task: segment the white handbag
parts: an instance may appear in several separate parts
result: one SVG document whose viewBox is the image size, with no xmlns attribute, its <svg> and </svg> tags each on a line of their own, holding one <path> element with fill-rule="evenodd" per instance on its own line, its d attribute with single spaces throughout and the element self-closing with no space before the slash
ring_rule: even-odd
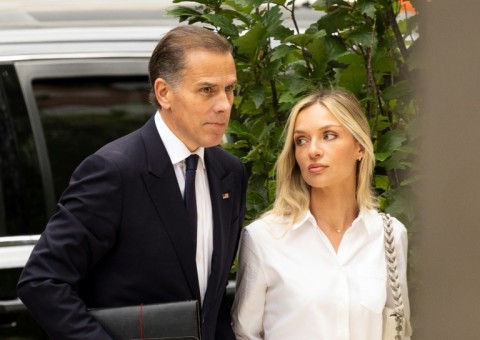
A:
<svg viewBox="0 0 480 340">
<path fill-rule="evenodd" d="M 385 306 L 383 312 L 383 327 L 382 340 L 401 340 L 405 336 L 410 336 L 412 332 L 409 320 L 406 320 L 404 313 L 404 306 L 398 276 L 397 263 L 394 243 L 392 223 L 390 215 L 381 213 L 384 227 L 385 253 L 387 265 L 387 272 L 390 288 L 387 292 L 387 294 L 391 294 L 394 302 L 394 306 L 393 308 Z"/>
</svg>

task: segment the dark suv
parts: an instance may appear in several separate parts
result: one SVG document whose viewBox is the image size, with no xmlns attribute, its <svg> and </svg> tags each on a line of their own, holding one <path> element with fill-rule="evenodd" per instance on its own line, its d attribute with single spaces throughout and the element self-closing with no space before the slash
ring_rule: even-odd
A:
<svg viewBox="0 0 480 340">
<path fill-rule="evenodd" d="M 49 217 L 56 210 L 56 202 L 68 183 L 70 175 L 82 159 L 106 143 L 139 127 L 156 111 L 148 101 L 148 85 L 147 64 L 151 53 L 159 39 L 170 27 L 136 26 L 135 27 L 55 28 L 4 30 L 0 31 L 0 339 L 39 339 L 47 338 L 33 321 L 17 297 L 15 287 L 21 271 L 39 235 L 43 230 Z"/>
</svg>

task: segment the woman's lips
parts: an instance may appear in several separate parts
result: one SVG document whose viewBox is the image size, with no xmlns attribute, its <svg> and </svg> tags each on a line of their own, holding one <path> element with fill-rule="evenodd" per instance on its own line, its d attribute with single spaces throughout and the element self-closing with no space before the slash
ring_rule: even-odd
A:
<svg viewBox="0 0 480 340">
<path fill-rule="evenodd" d="M 324 171 L 328 166 L 323 164 L 317 163 L 313 163 L 308 166 L 308 169 L 310 173 L 318 173 Z"/>
</svg>

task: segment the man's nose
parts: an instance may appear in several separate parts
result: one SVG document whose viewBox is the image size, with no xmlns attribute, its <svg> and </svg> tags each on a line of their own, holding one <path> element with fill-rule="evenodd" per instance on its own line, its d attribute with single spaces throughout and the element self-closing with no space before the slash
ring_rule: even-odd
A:
<svg viewBox="0 0 480 340">
<path fill-rule="evenodd" d="M 231 93 L 227 92 L 220 92 L 216 101 L 215 106 L 214 108 L 215 112 L 225 112 L 229 113 L 231 110 L 232 105 L 233 101 L 233 96 Z"/>
</svg>

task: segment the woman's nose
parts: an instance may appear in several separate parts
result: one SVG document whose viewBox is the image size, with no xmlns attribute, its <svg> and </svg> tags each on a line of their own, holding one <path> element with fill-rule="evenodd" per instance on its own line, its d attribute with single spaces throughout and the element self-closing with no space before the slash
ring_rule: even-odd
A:
<svg viewBox="0 0 480 340">
<path fill-rule="evenodd" d="M 312 140 L 309 147 L 309 157 L 313 159 L 322 157 L 323 155 L 323 149 L 321 148 L 321 144 L 319 141 L 313 140 Z"/>
</svg>

